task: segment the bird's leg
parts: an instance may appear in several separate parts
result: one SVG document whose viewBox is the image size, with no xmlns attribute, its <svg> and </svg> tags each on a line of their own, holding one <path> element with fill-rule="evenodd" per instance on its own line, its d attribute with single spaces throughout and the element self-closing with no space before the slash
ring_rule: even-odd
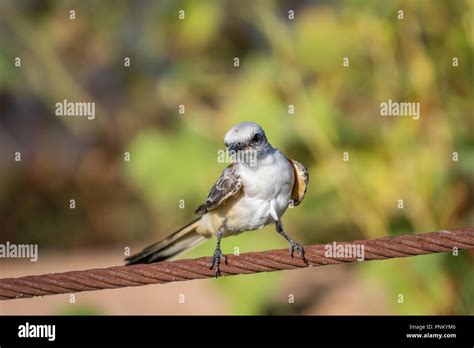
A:
<svg viewBox="0 0 474 348">
<path fill-rule="evenodd" d="M 308 263 L 304 255 L 304 250 L 302 246 L 298 243 L 294 242 L 285 232 L 280 219 L 275 222 L 276 229 L 278 233 L 282 236 L 289 242 L 290 246 L 290 249 L 289 247 L 291 257 L 293 257 L 294 251 L 296 250 L 306 265 L 308 265 Z"/>
<path fill-rule="evenodd" d="M 216 248 L 214 252 L 214 254 L 211 258 L 211 264 L 210 269 L 212 269 L 215 265 L 216 271 L 216 278 L 221 275 L 220 272 L 220 260 L 221 256 L 224 260 L 226 265 L 227 265 L 227 258 L 222 252 L 220 248 L 220 243 L 221 239 L 223 236 L 223 231 L 222 227 L 218 229 L 217 238 Z"/>
</svg>

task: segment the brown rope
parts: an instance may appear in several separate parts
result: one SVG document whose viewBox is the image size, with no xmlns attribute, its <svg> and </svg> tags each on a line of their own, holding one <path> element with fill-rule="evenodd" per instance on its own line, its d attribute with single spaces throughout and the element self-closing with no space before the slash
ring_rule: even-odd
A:
<svg viewBox="0 0 474 348">
<path fill-rule="evenodd" d="M 58 294 L 152 284 L 215 277 L 215 271 L 209 269 L 210 257 L 204 257 L 192 260 L 181 260 L 149 264 L 126 266 L 120 266 L 103 269 L 96 269 L 11 278 L 0 279 L 0 300 L 4 300 Z M 388 259 L 443 252 L 452 252 L 455 247 L 459 250 L 466 249 L 474 249 L 474 227 L 454 230 L 383 238 L 371 240 L 360 240 L 349 243 L 345 242 L 337 243 L 339 245 L 364 245 L 364 261 Z M 221 274 L 225 276 L 301 268 L 306 267 L 305 263 L 298 257 L 291 258 L 287 249 L 282 249 L 262 252 L 252 252 L 239 255 L 228 255 L 228 265 L 221 263 Z M 310 267 L 344 263 L 357 262 L 356 257 L 349 258 L 343 257 L 325 257 L 325 244 L 305 246 L 305 255 Z"/>
</svg>

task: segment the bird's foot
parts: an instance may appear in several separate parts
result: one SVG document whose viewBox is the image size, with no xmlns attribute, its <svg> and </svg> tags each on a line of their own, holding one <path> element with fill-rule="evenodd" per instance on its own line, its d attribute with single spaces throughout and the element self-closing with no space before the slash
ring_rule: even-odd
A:
<svg viewBox="0 0 474 348">
<path fill-rule="evenodd" d="M 220 276 L 220 261 L 221 257 L 223 258 L 226 265 L 228 264 L 227 262 L 227 258 L 222 252 L 220 248 L 216 248 L 214 252 L 214 254 L 211 258 L 211 264 L 209 269 L 213 269 L 214 265 L 215 266 L 216 272 L 216 278 Z"/>
<path fill-rule="evenodd" d="M 301 258 L 304 262 L 307 267 L 309 265 L 304 255 L 305 255 L 304 249 L 300 244 L 295 242 L 292 240 L 290 240 L 290 246 L 289 248 L 291 257 L 293 257 L 294 253 L 295 249 L 296 250 Z"/>
</svg>

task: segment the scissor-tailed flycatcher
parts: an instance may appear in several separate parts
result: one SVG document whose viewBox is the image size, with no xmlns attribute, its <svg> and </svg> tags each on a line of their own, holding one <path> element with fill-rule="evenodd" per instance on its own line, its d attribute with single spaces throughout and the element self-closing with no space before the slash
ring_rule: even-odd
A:
<svg viewBox="0 0 474 348">
<path fill-rule="evenodd" d="M 220 275 L 220 257 L 224 259 L 227 265 L 227 258 L 222 253 L 220 247 L 221 238 L 246 231 L 259 229 L 270 223 L 275 223 L 276 229 L 290 244 L 290 252 L 292 257 L 295 250 L 306 263 L 303 247 L 291 239 L 284 231 L 281 218 L 290 204 L 297 205 L 304 199 L 308 182 L 308 174 L 306 169 L 301 163 L 287 158 L 269 143 L 263 130 L 258 124 L 251 122 L 241 122 L 228 131 L 224 138 L 225 145 L 235 160 L 222 173 L 216 184 L 211 189 L 205 202 L 195 211 L 200 217 L 182 228 L 167 238 L 146 248 L 142 251 L 127 258 L 127 265 L 162 261 L 202 242 L 213 235 L 217 236 L 217 244 L 214 254 L 211 259 L 211 270 L 215 265 L 216 271 L 216 276 Z M 253 157 L 256 161 L 245 161 Z"/>
</svg>

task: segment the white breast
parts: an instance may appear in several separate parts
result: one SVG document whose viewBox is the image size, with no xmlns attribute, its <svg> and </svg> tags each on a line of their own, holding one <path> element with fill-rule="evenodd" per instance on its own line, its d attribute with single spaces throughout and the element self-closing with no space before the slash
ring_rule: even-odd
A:
<svg viewBox="0 0 474 348">
<path fill-rule="evenodd" d="M 226 234 L 232 234 L 241 232 L 245 230 L 253 230 L 258 229 L 280 218 L 286 210 L 288 206 L 294 181 L 294 176 L 292 168 L 287 159 L 277 150 L 274 153 L 268 156 L 253 168 L 240 164 L 236 172 L 243 181 L 243 193 L 233 209 L 236 214 L 225 222 L 225 226 Z"/>
</svg>

